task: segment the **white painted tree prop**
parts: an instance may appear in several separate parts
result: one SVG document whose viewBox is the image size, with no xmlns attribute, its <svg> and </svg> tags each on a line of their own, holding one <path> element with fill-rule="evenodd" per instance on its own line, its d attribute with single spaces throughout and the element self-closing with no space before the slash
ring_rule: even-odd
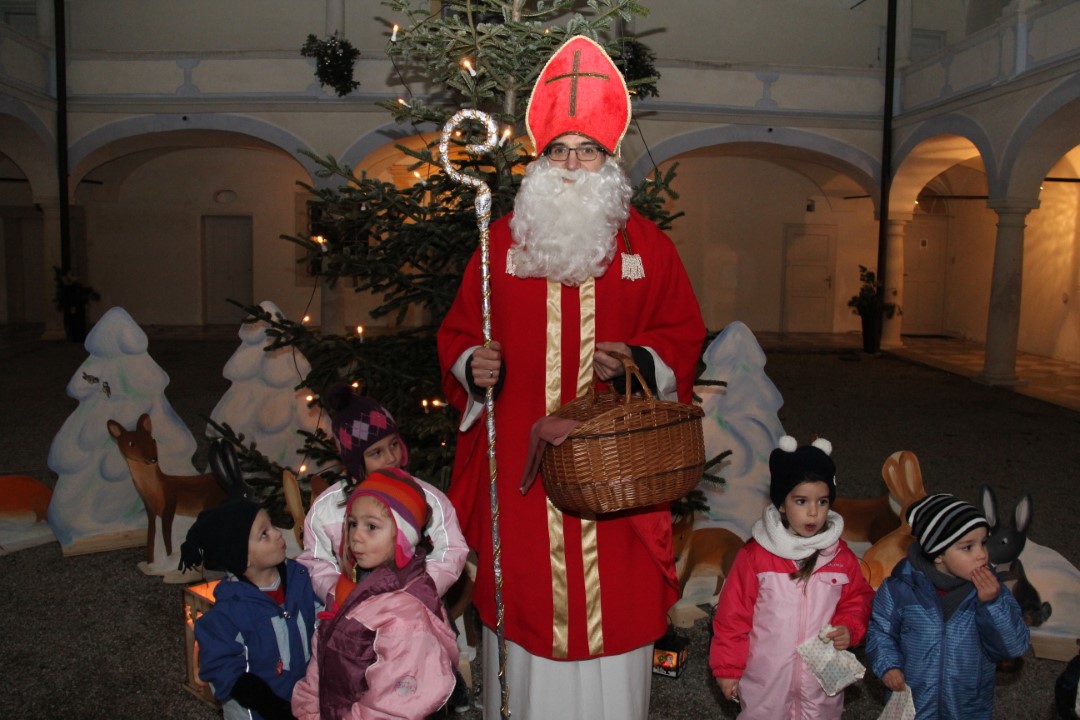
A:
<svg viewBox="0 0 1080 720">
<path fill-rule="evenodd" d="M 297 451 L 304 446 L 300 431 L 313 433 L 320 427 L 330 434 L 330 422 L 317 405 L 309 406 L 308 391 L 298 386 L 311 370 L 310 362 L 293 346 L 266 351 L 273 339 L 267 335 L 268 325 L 263 321 L 241 324 L 239 331 L 240 345 L 227 362 L 222 375 L 232 383 L 211 413 L 211 420 L 220 425 L 227 425 L 238 435 L 242 434 L 246 443 L 255 443 L 258 451 L 270 461 L 284 467 L 296 467 L 301 462 Z M 282 318 L 281 310 L 271 301 L 263 301 L 259 306 L 272 316 Z M 209 424 L 206 430 L 207 437 L 218 437 L 219 433 Z"/>
<path fill-rule="evenodd" d="M 710 510 L 695 516 L 689 535 L 680 545 L 676 568 L 683 586 L 682 597 L 671 612 L 672 621 L 683 627 L 706 614 L 697 606 L 716 602 L 718 581 L 725 565 L 749 534 L 768 500 L 769 475 L 768 456 L 784 432 L 777 413 L 783 402 L 779 391 L 765 373 L 765 355 L 750 329 L 742 322 L 732 322 L 713 340 L 703 354 L 703 379 L 727 381 L 725 389 L 701 384 L 694 388 L 705 414 L 703 425 L 706 457 L 715 457 L 730 449 L 733 453 L 714 471 L 725 479 L 723 484 L 704 482 L 699 485 Z"/>
<path fill-rule="evenodd" d="M 59 476 L 48 511 L 48 520 L 66 555 L 140 546 L 146 543 L 147 516 L 144 505 L 133 483 L 131 473 L 107 426 L 110 419 L 131 430 L 142 413 L 151 416 L 154 436 L 159 446 L 158 466 L 162 472 L 173 475 L 196 475 L 191 460 L 196 448 L 194 438 L 169 403 L 164 393 L 170 378 L 148 354 L 148 337 L 125 310 L 116 306 L 105 313 L 88 335 L 84 345 L 89 355 L 68 382 L 66 393 L 80 403 L 51 442 L 47 465 Z M 176 569 L 176 560 L 168 560 L 159 531 L 153 557 L 161 559 L 143 571 L 163 575 Z M 172 537 L 176 554 L 191 522 L 174 523 Z"/>
</svg>

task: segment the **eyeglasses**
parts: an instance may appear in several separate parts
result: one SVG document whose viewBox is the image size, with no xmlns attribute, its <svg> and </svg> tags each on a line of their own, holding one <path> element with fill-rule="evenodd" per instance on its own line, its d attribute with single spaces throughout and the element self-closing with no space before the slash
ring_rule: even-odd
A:
<svg viewBox="0 0 1080 720">
<path fill-rule="evenodd" d="M 563 145 L 555 145 L 551 146 L 545 151 L 545 155 L 552 161 L 557 162 L 563 162 L 568 160 L 570 153 L 573 152 L 578 160 L 584 162 L 592 161 L 601 156 L 606 155 L 606 151 L 602 148 L 593 144 L 584 144 L 575 148 L 573 148 Z"/>
</svg>

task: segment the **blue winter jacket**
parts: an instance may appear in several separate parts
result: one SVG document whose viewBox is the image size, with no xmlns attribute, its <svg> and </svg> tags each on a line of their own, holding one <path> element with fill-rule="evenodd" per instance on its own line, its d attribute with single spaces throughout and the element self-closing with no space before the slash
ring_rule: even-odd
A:
<svg viewBox="0 0 1080 720">
<path fill-rule="evenodd" d="M 307 568 L 292 559 L 286 561 L 285 602 L 282 608 L 267 595 L 249 582 L 227 575 L 214 590 L 215 605 L 196 621 L 194 630 L 199 649 L 199 676 L 211 685 L 215 698 L 225 703 L 231 696 L 234 684 L 242 674 L 249 672 L 263 679 L 279 698 L 290 700 L 294 684 L 304 677 L 311 651 L 310 644 L 316 621 L 316 600 Z M 227 708 L 226 717 L 234 715 L 238 707 Z M 244 714 L 257 719 L 257 713 Z"/>
<path fill-rule="evenodd" d="M 1004 584 L 997 598 L 988 603 L 978 602 L 974 587 L 946 623 L 935 587 L 928 576 L 917 570 L 904 558 L 875 595 L 866 642 L 866 653 L 873 672 L 880 677 L 893 668 L 901 668 L 912 694 L 918 720 L 980 720 L 992 718 L 996 661 L 1021 656 L 1028 648 L 1029 634 L 1016 601 Z"/>
</svg>

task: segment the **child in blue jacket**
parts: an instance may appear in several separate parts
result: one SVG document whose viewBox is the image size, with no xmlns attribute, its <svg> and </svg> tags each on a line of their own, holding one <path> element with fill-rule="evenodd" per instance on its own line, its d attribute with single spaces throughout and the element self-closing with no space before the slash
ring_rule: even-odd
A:
<svg viewBox="0 0 1080 720">
<path fill-rule="evenodd" d="M 262 718 L 272 720 L 292 718 L 290 701 L 294 684 L 305 676 L 316 617 L 316 600 L 307 568 L 295 561 L 286 559 L 286 545 L 279 530 L 272 525 L 268 513 L 250 501 L 231 501 L 200 513 L 181 548 L 181 569 L 200 565 L 227 573 L 214 590 L 215 605 L 195 622 L 194 632 L 199 648 L 199 676 L 212 687 L 215 698 L 223 703 L 224 718 Z"/>
<path fill-rule="evenodd" d="M 986 546 L 988 523 L 975 507 L 948 494 L 934 494 L 916 502 L 905 513 L 914 538 L 906 559 L 900 562 L 876 594 L 865 647 L 872 670 L 895 693 L 910 687 L 918 720 L 990 720 L 993 711 L 996 661 L 1020 656 L 1028 649 L 1029 633 L 1015 599 L 989 566 Z"/>
</svg>

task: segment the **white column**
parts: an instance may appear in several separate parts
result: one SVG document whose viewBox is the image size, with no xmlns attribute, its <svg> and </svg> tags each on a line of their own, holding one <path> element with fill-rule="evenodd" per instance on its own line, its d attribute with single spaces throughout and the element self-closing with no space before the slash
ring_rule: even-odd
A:
<svg viewBox="0 0 1080 720">
<path fill-rule="evenodd" d="M 37 39 L 41 42 L 51 47 L 54 43 L 55 35 L 55 26 L 54 0 L 37 0 L 35 7 L 35 13 L 37 21 Z"/>
<path fill-rule="evenodd" d="M 902 68 L 910 63 L 912 39 L 913 19 L 913 0 L 898 0 L 897 7 L 897 16 L 895 62 L 896 68 Z"/>
<path fill-rule="evenodd" d="M 884 302 L 896 304 L 902 311 L 904 282 L 904 248 L 905 228 L 910 218 L 898 219 L 890 216 L 886 229 L 886 269 L 884 295 Z M 898 348 L 904 346 L 901 338 L 902 320 L 902 312 L 896 312 L 892 318 L 883 317 L 881 344 L 881 348 Z"/>
<path fill-rule="evenodd" d="M 43 215 L 42 236 L 43 277 L 47 279 L 42 286 L 45 328 L 41 339 L 52 340 L 64 339 L 65 334 L 62 314 L 56 308 L 54 300 L 55 293 L 54 268 L 62 265 L 60 214 L 59 202 L 53 198 L 47 201 L 35 200 L 41 208 Z"/>
<path fill-rule="evenodd" d="M 1027 202 L 1006 201 L 988 203 L 998 215 L 998 220 L 992 273 L 990 301 L 988 313 L 984 367 L 978 378 L 982 382 L 993 385 L 1011 385 L 1019 382 L 1016 372 L 1016 365 L 1022 288 L 1024 231 L 1026 216 L 1034 206 Z"/>
<path fill-rule="evenodd" d="M 326 33 L 328 36 L 338 32 L 344 34 L 344 0 L 326 0 Z"/>
</svg>

